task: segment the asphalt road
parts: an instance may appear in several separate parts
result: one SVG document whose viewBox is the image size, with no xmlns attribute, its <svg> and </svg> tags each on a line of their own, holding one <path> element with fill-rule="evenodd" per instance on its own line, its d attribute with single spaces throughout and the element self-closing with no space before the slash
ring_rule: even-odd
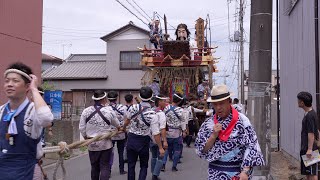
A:
<svg viewBox="0 0 320 180">
<path fill-rule="evenodd" d="M 161 172 L 160 176 L 161 180 L 205 180 L 207 177 L 207 162 L 199 158 L 195 153 L 195 148 L 188 148 L 184 147 L 183 154 L 183 158 L 181 159 L 182 163 L 178 165 L 179 172 L 172 172 L 171 170 L 172 162 L 167 162 L 166 168 L 166 172 Z M 65 161 L 65 165 L 67 173 L 67 180 L 90 180 L 90 173 L 91 169 L 88 154 L 85 154 Z M 118 156 L 115 148 L 115 155 L 114 164 L 112 168 L 111 180 L 126 180 L 128 175 L 120 175 L 118 165 Z M 48 166 L 44 168 L 48 175 L 51 180 L 54 169 L 54 164 Z M 60 167 L 57 174 L 57 180 L 62 179 L 61 173 L 61 169 Z M 149 161 L 149 168 L 147 180 L 151 180 L 150 163 Z M 138 178 L 139 168 L 139 160 L 136 166 L 136 175 Z M 127 164 L 125 164 L 125 169 L 127 172 Z M 149 158 L 151 160 L 151 153 Z"/>
</svg>

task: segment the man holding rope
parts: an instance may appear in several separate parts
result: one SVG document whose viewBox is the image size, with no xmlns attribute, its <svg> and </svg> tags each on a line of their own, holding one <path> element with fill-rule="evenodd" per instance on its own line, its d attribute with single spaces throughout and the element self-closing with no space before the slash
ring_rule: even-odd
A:
<svg viewBox="0 0 320 180">
<path fill-rule="evenodd" d="M 120 175 L 127 174 L 127 173 L 124 169 L 124 150 L 126 142 L 126 136 L 125 132 L 122 132 L 112 137 L 113 146 L 115 146 L 116 143 L 117 145 L 118 154 L 119 160 L 119 165 Z M 114 111 L 119 121 L 121 126 L 123 126 L 124 122 L 125 114 L 127 110 L 127 107 L 121 104 L 118 104 L 117 101 L 118 97 L 118 93 L 114 91 L 110 91 L 107 96 L 107 98 L 109 101 L 110 102 L 109 105 Z M 112 157 L 111 162 L 111 166 L 112 168 L 113 160 L 113 155 Z M 114 154 L 114 153 L 115 152 L 111 153 Z"/>
<path fill-rule="evenodd" d="M 149 87 L 141 87 L 139 96 L 142 101 L 141 103 L 133 105 L 128 109 L 127 116 L 123 130 L 131 123 L 128 135 L 127 147 L 128 161 L 128 180 L 135 180 L 135 167 L 138 156 L 140 160 L 140 167 L 139 180 L 145 180 L 147 176 L 148 163 L 149 159 L 149 152 L 150 135 L 151 133 L 155 141 L 159 148 L 159 152 L 160 156 L 164 157 L 164 150 L 161 143 L 160 135 L 160 131 L 156 114 L 151 108 L 150 101 L 153 95 L 152 89 Z"/>
<path fill-rule="evenodd" d="M 39 167 L 36 160 L 42 157 L 43 153 L 40 141 L 40 138 L 43 127 L 50 126 L 53 120 L 53 114 L 41 96 L 37 88 L 38 81 L 37 77 L 33 74 L 31 68 L 24 64 L 20 63 L 14 63 L 5 71 L 4 76 L 5 80 L 4 85 L 4 91 L 9 101 L 0 107 L 0 169 L 0 175 L 1 179 L 12 180 L 34 180 L 34 171 L 38 171 Z M 33 98 L 33 102 L 30 102 L 27 95 L 30 90 Z"/>
<path fill-rule="evenodd" d="M 107 96 L 106 92 L 100 90 L 96 90 L 92 98 L 95 104 L 85 109 L 84 110 L 80 118 L 79 129 L 83 137 L 86 139 L 92 138 L 98 135 L 104 134 L 108 132 L 112 131 L 112 125 L 120 130 L 120 124 L 115 112 L 110 106 L 104 106 L 107 102 L 106 98 Z M 91 180 L 99 180 L 101 179 L 106 180 L 110 178 L 110 164 L 109 164 L 112 153 L 112 147 L 113 147 L 111 139 L 106 139 L 94 142 L 88 145 L 89 155 L 90 160 L 91 164 Z"/>
</svg>

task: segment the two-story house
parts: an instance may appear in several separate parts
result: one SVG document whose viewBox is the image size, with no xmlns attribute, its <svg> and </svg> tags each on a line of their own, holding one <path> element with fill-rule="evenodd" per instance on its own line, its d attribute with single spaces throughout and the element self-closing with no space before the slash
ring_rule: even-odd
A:
<svg viewBox="0 0 320 180">
<path fill-rule="evenodd" d="M 42 73 L 42 77 L 45 82 L 53 85 L 55 89 L 62 90 L 64 93 L 62 101 L 71 102 L 72 106 L 79 110 L 72 111 L 78 111 L 87 106 L 92 104 L 91 98 L 95 89 L 101 89 L 107 91 L 114 90 L 118 91 L 120 98 L 120 102 L 124 104 L 124 98 L 125 94 L 130 93 L 137 97 L 141 84 L 141 79 L 144 74 L 140 65 L 141 56 L 138 47 L 142 47 L 145 45 L 150 46 L 149 39 L 149 32 L 146 30 L 137 26 L 131 22 L 126 25 L 100 38 L 106 42 L 106 50 L 107 54 L 71 54 L 60 66 L 49 69 Z"/>
<path fill-rule="evenodd" d="M 140 52 L 137 47 L 142 47 L 145 45 L 150 48 L 149 35 L 149 31 L 135 25 L 131 21 L 126 25 L 100 38 L 106 42 L 107 62 L 107 73 L 109 76 L 106 86 L 107 89 L 111 89 L 119 91 L 120 102 L 124 102 L 124 97 L 126 93 L 131 93 L 136 96 L 141 86 L 141 79 L 144 75 L 144 71 L 142 71 L 142 66 L 140 66 L 141 56 Z"/>
</svg>

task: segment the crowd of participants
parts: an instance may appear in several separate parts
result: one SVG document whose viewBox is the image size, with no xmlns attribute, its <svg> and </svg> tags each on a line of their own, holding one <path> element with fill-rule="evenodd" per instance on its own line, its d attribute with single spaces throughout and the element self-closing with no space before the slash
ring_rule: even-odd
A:
<svg viewBox="0 0 320 180">
<path fill-rule="evenodd" d="M 251 178 L 252 166 L 262 166 L 264 162 L 255 132 L 250 123 L 237 99 L 232 102 L 230 93 L 225 85 L 213 86 L 211 90 L 206 87 L 197 89 L 205 91 L 203 100 L 208 103 L 206 108 L 197 108 L 193 106 L 199 102 L 198 96 L 193 99 L 191 95 L 188 99 L 179 93 L 173 93 L 168 97 L 153 89 L 157 88 L 157 83 L 148 87 L 141 87 L 138 97 L 128 94 L 124 97 L 125 103 L 121 105 L 118 93 L 114 91 L 95 90 L 92 99 L 95 103 L 83 110 L 80 118 L 79 129 L 83 138 L 88 139 L 108 132 L 117 131 L 116 136 L 89 144 L 88 148 L 91 167 L 91 180 L 104 180 L 110 178 L 112 169 L 131 180 L 136 178 L 135 166 L 138 160 L 140 164 L 139 180 L 146 180 L 148 171 L 151 171 L 153 180 L 161 178 L 160 172 L 171 171 L 179 173 L 179 164 L 183 155 L 184 146 L 189 148 L 193 146 L 197 155 L 209 161 L 208 174 L 208 180 L 221 179 L 230 179 L 237 177 L 242 180 Z M 40 165 L 43 154 L 43 136 L 45 127 L 52 136 L 53 115 L 49 107 L 42 97 L 43 92 L 38 87 L 38 79 L 27 65 L 20 63 L 14 63 L 8 67 L 4 74 L 4 91 L 9 101 L 0 107 L 0 178 L 7 179 L 41 180 L 45 178 L 44 174 Z M 119 171 L 112 167 L 115 153 L 118 153 L 119 165 Z M 208 117 L 201 126 L 196 113 L 204 113 Z M 129 163 L 126 170 L 124 163 Z"/>
</svg>

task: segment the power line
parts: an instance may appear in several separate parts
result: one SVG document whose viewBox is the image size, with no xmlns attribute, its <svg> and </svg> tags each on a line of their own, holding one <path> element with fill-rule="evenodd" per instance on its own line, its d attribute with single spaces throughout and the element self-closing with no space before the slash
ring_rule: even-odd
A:
<svg viewBox="0 0 320 180">
<path fill-rule="evenodd" d="M 70 33 L 87 34 L 94 34 L 105 33 L 109 33 L 113 31 L 106 31 L 102 29 L 84 29 L 66 28 L 58 27 L 42 26 L 43 30 L 50 31 L 60 32 L 64 33 Z M 215 27 L 221 28 L 228 23 L 221 23 L 219 24 L 215 24 L 214 26 L 210 26 L 210 28 L 217 28 Z M 176 28 L 174 26 L 170 25 L 173 28 L 166 29 L 169 30 L 176 30 Z M 212 23 L 219 22 L 217 21 L 211 20 Z M 189 27 L 189 29 L 196 29 L 193 27 Z M 158 13 L 156 14 L 163 19 Z M 228 19 L 224 19 L 222 20 L 226 20 Z M 221 27 L 218 27 L 219 26 Z"/>
<path fill-rule="evenodd" d="M 56 33 L 62 33 L 81 34 L 85 35 L 96 34 L 106 34 L 106 32 L 101 32 L 103 31 L 99 32 L 84 32 L 70 31 L 59 30 L 49 29 L 43 29 L 43 31 L 51 32 Z"/>
<path fill-rule="evenodd" d="M 130 0 L 126 0 L 138 13 L 148 21 L 150 20 L 144 16 L 131 2 L 128 1 Z"/>
<path fill-rule="evenodd" d="M 216 18 L 212 18 L 212 20 L 225 19 L 227 19 L 227 17 L 225 16 L 216 17 L 211 13 L 208 13 L 214 17 Z M 235 15 L 236 13 L 237 12 L 233 13 L 230 15 Z"/>
<path fill-rule="evenodd" d="M 77 36 L 64 34 L 60 34 L 45 32 L 42 33 L 50 35 L 63 36 L 76 37 L 80 37 L 78 38 L 67 39 L 53 40 L 44 41 L 42 42 L 49 43 L 54 43 L 59 44 L 58 40 L 59 41 L 67 41 L 79 40 L 92 39 L 96 39 L 98 40 L 99 38 L 99 41 L 101 36 Z M 138 33 L 125 33 L 125 35 L 141 34 L 137 32 Z M 64 42 L 60 42 L 62 43 Z"/>
<path fill-rule="evenodd" d="M 71 34 L 70 36 L 70 33 L 66 34 L 62 32 L 62 35 L 61 33 L 49 32 L 44 31 L 43 33 L 46 34 L 55 35 L 64 36 L 79 37 L 92 37 L 99 38 L 102 36 L 99 34 L 91 34 L 94 35 L 100 35 L 98 36 L 91 36 L 81 35 L 77 36 L 79 35 L 75 35 Z M 122 34 L 126 35 L 141 34 L 138 32 L 134 32 L 130 33 L 124 33 Z"/>
<path fill-rule="evenodd" d="M 68 28 L 54 27 L 46 26 L 42 26 L 42 28 L 53 29 L 59 30 L 74 31 L 94 31 L 103 32 L 106 30 L 100 29 L 95 29 L 97 30 L 91 29 L 86 29 L 88 30 L 82 29 L 78 29 Z"/>
<path fill-rule="evenodd" d="M 234 76 L 234 77 L 230 86 L 231 87 L 232 87 L 234 83 L 237 76 Z"/>
<path fill-rule="evenodd" d="M 136 5 L 143 11 L 141 12 L 144 12 L 150 19 L 151 20 L 152 19 L 139 5 L 134 1 L 136 0 L 132 0 L 135 4 Z"/>
<path fill-rule="evenodd" d="M 115 0 L 121 5 L 133 15 L 137 18 L 143 23 L 148 26 L 148 24 L 146 23 L 134 13 L 124 5 L 118 0 Z"/>
<path fill-rule="evenodd" d="M 76 37 L 87 37 L 94 38 L 98 38 L 100 37 L 90 36 L 83 36 L 79 35 L 81 36 L 66 34 L 61 34 L 46 32 L 42 32 L 45 34 L 55 35 L 59 36 L 63 36 Z"/>
<path fill-rule="evenodd" d="M 12 35 L 6 33 L 0 32 L 0 34 L 10 37 L 25 41 L 40 45 L 42 45 L 42 43 L 41 43 L 27 39 L 20 37 Z"/>
<path fill-rule="evenodd" d="M 157 12 L 155 12 L 160 18 L 164 20 L 164 18 Z M 175 31 L 177 29 L 169 23 L 167 22 Z"/>
<path fill-rule="evenodd" d="M 61 44 L 66 42 L 67 41 L 75 41 L 82 40 L 93 39 L 97 40 L 97 38 L 95 37 L 85 37 L 83 38 L 66 39 L 52 40 L 43 41 L 44 45 L 53 44 Z"/>
</svg>

